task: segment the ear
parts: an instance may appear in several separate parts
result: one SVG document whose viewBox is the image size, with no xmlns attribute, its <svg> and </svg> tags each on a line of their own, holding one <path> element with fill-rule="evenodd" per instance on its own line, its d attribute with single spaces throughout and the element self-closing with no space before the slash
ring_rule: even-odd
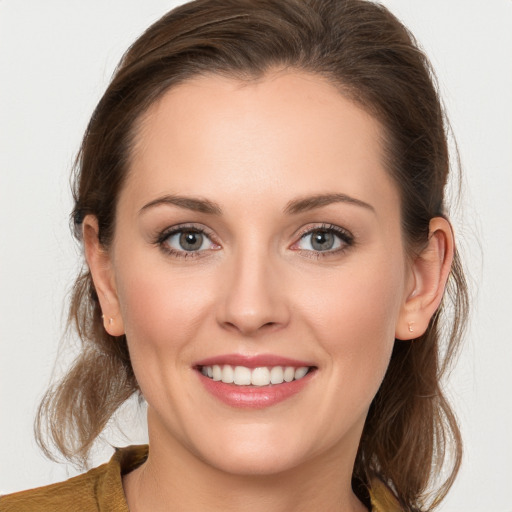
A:
<svg viewBox="0 0 512 512">
<path fill-rule="evenodd" d="M 411 271 L 409 288 L 400 312 L 396 327 L 395 338 L 402 340 L 407 340 L 417 338 L 425 333 L 431 319 L 441 302 L 450 272 L 454 254 L 454 240 L 453 233 L 450 223 L 442 217 L 436 217 L 430 220 L 428 242 L 426 246 L 413 262 Z"/>
<path fill-rule="evenodd" d="M 120 307 L 116 289 L 110 253 L 100 244 L 98 235 L 99 231 L 97 219 L 94 215 L 86 215 L 83 221 L 82 229 L 86 261 L 89 267 L 100 304 L 103 316 L 104 329 L 112 336 L 119 336 L 124 334 L 124 325 L 120 311 Z"/>
</svg>

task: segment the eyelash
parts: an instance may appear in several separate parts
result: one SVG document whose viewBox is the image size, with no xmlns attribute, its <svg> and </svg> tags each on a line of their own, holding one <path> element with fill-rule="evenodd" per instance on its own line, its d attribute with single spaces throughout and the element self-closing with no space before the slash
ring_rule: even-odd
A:
<svg viewBox="0 0 512 512">
<path fill-rule="evenodd" d="M 158 236 L 155 241 L 155 243 L 164 253 L 177 258 L 195 258 L 200 257 L 200 251 L 180 251 L 173 248 L 168 245 L 165 242 L 173 235 L 187 231 L 203 235 L 215 244 L 213 235 L 207 229 L 191 224 L 186 224 L 173 227 L 163 231 Z"/>
<path fill-rule="evenodd" d="M 296 245 L 309 235 L 319 231 L 333 234 L 343 243 L 342 247 L 334 250 L 320 251 L 297 249 L 296 250 L 309 258 L 318 259 L 342 253 L 354 245 L 354 236 L 347 230 L 332 224 L 323 224 L 305 229 L 299 233 L 299 240 L 292 245 Z M 170 247 L 166 242 L 172 235 L 186 231 L 197 233 L 203 235 L 216 245 L 213 234 L 201 227 L 192 224 L 188 225 L 179 225 L 163 231 L 157 237 L 154 243 L 163 251 L 170 256 L 178 258 L 194 258 L 201 257 L 200 253 L 204 251 L 180 251 Z"/>
<path fill-rule="evenodd" d="M 306 237 L 316 232 L 324 232 L 333 234 L 341 240 L 342 245 L 339 249 L 323 251 L 305 250 L 298 249 L 304 256 L 315 259 L 318 259 L 341 254 L 347 250 L 355 244 L 354 236 L 347 230 L 336 225 L 330 224 L 321 224 L 321 225 L 305 228 L 299 235 L 299 240 L 292 245 L 296 245 Z"/>
</svg>

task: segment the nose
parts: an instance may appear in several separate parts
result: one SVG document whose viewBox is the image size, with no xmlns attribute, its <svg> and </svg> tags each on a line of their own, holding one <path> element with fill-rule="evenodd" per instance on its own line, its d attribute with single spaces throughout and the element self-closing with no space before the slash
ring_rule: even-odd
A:
<svg viewBox="0 0 512 512">
<path fill-rule="evenodd" d="M 286 326 L 290 319 L 290 311 L 282 272 L 277 261 L 264 251 L 252 252 L 246 250 L 234 255 L 226 265 L 229 269 L 223 277 L 223 282 L 221 286 L 223 292 L 217 308 L 217 322 L 225 329 L 247 336 L 257 336 L 262 333 L 278 330 Z"/>
</svg>

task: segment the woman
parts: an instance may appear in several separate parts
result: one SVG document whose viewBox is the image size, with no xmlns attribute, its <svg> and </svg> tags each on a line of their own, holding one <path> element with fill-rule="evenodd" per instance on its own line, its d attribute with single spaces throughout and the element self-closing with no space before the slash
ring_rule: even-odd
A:
<svg viewBox="0 0 512 512">
<path fill-rule="evenodd" d="M 445 122 L 428 63 L 405 28 L 383 7 L 361 0 L 235 0 L 199 0 L 175 9 L 152 26 L 127 52 L 88 126 L 77 163 L 74 219 L 77 235 L 83 242 L 88 271 L 77 279 L 70 315 L 85 345 L 66 378 L 48 393 L 40 409 L 39 424 L 46 418 L 54 444 L 68 458 L 85 461 L 92 444 L 116 409 L 135 392 L 148 402 L 149 447 L 121 448 L 108 464 L 65 483 L 2 498 L 0 510 L 198 510 L 431 510 L 442 500 L 458 471 L 461 449 L 457 425 L 439 383 L 458 345 L 465 315 L 466 291 L 442 194 L 449 170 Z M 454 302 L 447 330 L 440 329 L 446 285 Z M 447 445 L 455 454 L 445 482 L 437 479 Z"/>
</svg>

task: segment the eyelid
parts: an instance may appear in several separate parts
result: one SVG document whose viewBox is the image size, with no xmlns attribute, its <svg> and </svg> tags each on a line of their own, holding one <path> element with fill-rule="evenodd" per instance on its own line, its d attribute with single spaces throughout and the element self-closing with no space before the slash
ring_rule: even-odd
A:
<svg viewBox="0 0 512 512">
<path fill-rule="evenodd" d="M 296 236 L 301 239 L 305 235 L 315 231 L 322 231 L 320 230 L 330 231 L 334 232 L 348 239 L 353 239 L 354 237 L 351 232 L 347 229 L 337 225 L 328 223 L 317 223 L 319 224 L 310 223 L 299 230 Z"/>
<path fill-rule="evenodd" d="M 350 231 L 337 225 L 323 223 L 316 225 L 308 225 L 300 230 L 297 235 L 298 240 L 292 244 L 291 248 L 300 251 L 307 253 L 313 253 L 316 257 L 329 256 L 345 250 L 354 245 L 354 237 Z M 324 231 L 332 233 L 340 239 L 343 245 L 342 247 L 333 250 L 319 251 L 312 250 L 295 247 L 307 236 L 315 232 L 316 231 Z"/>
<path fill-rule="evenodd" d="M 176 257 L 193 258 L 204 256 L 207 252 L 220 249 L 221 245 L 216 239 L 214 232 L 205 226 L 192 223 L 185 223 L 171 226 L 159 232 L 155 237 L 154 244 L 159 246 L 161 250 Z M 297 240 L 289 248 L 299 252 L 308 253 L 308 257 L 325 257 L 342 252 L 353 246 L 355 242 L 353 234 L 345 228 L 334 224 L 321 223 L 319 224 L 309 224 L 300 229 L 296 235 Z M 216 247 L 212 249 L 205 249 L 194 251 L 178 250 L 165 244 L 165 242 L 170 236 L 188 230 L 197 232 L 207 237 Z M 324 231 L 332 233 L 340 239 L 342 247 L 333 250 L 319 251 L 312 249 L 304 249 L 296 247 L 306 236 L 316 231 Z"/>
<path fill-rule="evenodd" d="M 159 232 L 155 238 L 154 244 L 158 246 L 166 253 L 178 257 L 184 257 L 188 258 L 204 256 L 201 254 L 211 250 L 216 250 L 220 248 L 220 244 L 216 240 L 216 238 L 213 232 L 205 226 L 192 223 L 187 223 L 183 224 L 178 224 L 167 228 Z M 165 244 L 167 239 L 172 236 L 183 231 L 194 231 L 199 233 L 209 239 L 211 243 L 218 247 L 212 249 L 205 249 L 194 251 L 179 250 Z"/>
</svg>

